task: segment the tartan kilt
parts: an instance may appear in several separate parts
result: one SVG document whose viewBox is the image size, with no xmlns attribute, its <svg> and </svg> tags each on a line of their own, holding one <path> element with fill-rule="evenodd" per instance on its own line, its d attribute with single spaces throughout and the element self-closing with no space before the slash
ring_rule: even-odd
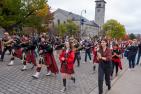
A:
<svg viewBox="0 0 141 94">
<path fill-rule="evenodd" d="M 74 74 L 74 69 L 73 68 L 71 69 L 68 68 L 67 64 L 63 64 L 62 62 L 60 70 L 61 73 L 71 74 Z"/>
<path fill-rule="evenodd" d="M 26 61 L 27 63 L 31 63 L 36 66 L 37 65 L 36 62 L 35 56 L 33 51 L 30 52 L 29 50 L 26 55 Z"/>
<path fill-rule="evenodd" d="M 20 47 L 19 49 L 15 49 L 14 56 L 21 59 L 22 57 L 22 49 Z"/>
</svg>

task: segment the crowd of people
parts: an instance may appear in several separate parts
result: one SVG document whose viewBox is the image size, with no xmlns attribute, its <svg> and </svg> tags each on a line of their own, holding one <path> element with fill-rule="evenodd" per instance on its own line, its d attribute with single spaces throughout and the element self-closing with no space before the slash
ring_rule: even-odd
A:
<svg viewBox="0 0 141 94">
<path fill-rule="evenodd" d="M 74 75 L 75 71 L 75 67 L 74 65 L 77 60 L 77 67 L 81 67 L 82 63 L 87 63 L 88 61 L 88 56 L 90 61 L 90 62 L 94 64 L 92 68 L 95 73 L 97 69 L 98 71 L 98 80 L 99 94 L 103 94 L 103 85 L 104 79 L 105 77 L 105 82 L 108 89 L 109 91 L 111 88 L 111 81 L 115 75 L 116 78 L 118 75 L 119 69 L 123 69 L 122 63 L 123 65 L 122 58 L 126 56 L 129 62 L 129 70 L 134 70 L 135 66 L 140 64 L 139 63 L 141 54 L 141 42 L 138 40 L 131 40 L 123 41 L 111 40 L 104 38 L 103 38 L 96 40 L 89 40 L 91 39 L 83 40 L 79 40 L 72 37 L 68 37 L 62 38 L 57 37 L 54 39 L 50 38 L 46 33 L 44 33 L 37 35 L 19 35 L 15 34 L 11 35 L 10 36 L 8 32 L 5 32 L 0 44 L 1 59 L 0 60 L 3 62 L 6 51 L 8 50 L 10 54 L 9 54 L 11 58 L 9 63 L 8 66 L 13 66 L 14 64 L 15 59 L 18 58 L 21 60 L 21 64 L 23 64 L 23 69 L 22 67 L 21 71 L 25 71 L 29 68 L 27 68 L 27 64 L 29 63 L 33 65 L 32 69 L 36 69 L 36 73 L 31 76 L 36 79 L 40 78 L 40 73 L 43 66 L 44 65 L 45 65 L 47 69 L 47 74 L 45 75 L 49 76 L 52 74 L 56 75 L 60 72 L 62 77 L 63 89 L 60 91 L 65 92 L 67 89 L 67 80 L 69 79 L 73 81 L 75 84 L 77 77 L 76 79 Z M 56 60 L 57 57 L 60 61 L 60 67 L 59 69 Z M 82 55 L 83 50 L 85 52 L 85 56 L 84 60 L 83 60 Z M 137 55 L 137 59 L 136 61 L 136 57 Z"/>
</svg>

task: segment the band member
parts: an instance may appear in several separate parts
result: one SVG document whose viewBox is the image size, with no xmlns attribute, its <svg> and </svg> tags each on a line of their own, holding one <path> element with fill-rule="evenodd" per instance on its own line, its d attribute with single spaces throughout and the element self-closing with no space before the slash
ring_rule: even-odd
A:
<svg viewBox="0 0 141 94">
<path fill-rule="evenodd" d="M 63 86 L 64 86 L 62 90 L 61 89 L 62 92 L 66 91 L 66 86 L 67 81 L 68 77 L 70 79 L 75 83 L 75 78 L 71 75 L 74 74 L 74 63 L 75 53 L 73 49 L 73 45 L 74 47 L 73 43 L 69 42 L 66 42 L 65 45 L 65 49 L 63 49 L 59 57 L 61 65 L 60 71 L 62 76 L 63 82 Z"/>
<path fill-rule="evenodd" d="M 31 76 L 34 78 L 38 79 L 40 74 L 41 69 L 43 64 L 45 64 L 47 68 L 47 74 L 45 75 L 50 76 L 52 72 L 53 73 L 56 75 L 59 71 L 53 54 L 53 49 L 52 45 L 48 43 L 44 37 L 42 37 L 41 40 L 41 42 L 39 46 L 39 53 L 40 57 L 38 67 L 37 67 L 35 75 Z"/>
<path fill-rule="evenodd" d="M 26 54 L 22 57 L 24 58 L 23 61 L 23 65 L 24 65 L 22 69 L 20 70 L 23 71 L 27 70 L 27 65 L 26 67 L 27 63 L 32 63 L 33 65 L 32 69 L 33 67 L 34 69 L 34 66 L 38 65 L 36 64 L 35 51 L 36 46 L 34 45 L 33 44 L 30 38 L 29 37 L 25 37 L 25 41 L 24 39 L 22 46 L 23 44 L 25 46 L 24 51 L 23 53 Z M 27 40 L 28 40 L 28 41 L 27 42 Z"/>
<path fill-rule="evenodd" d="M 21 43 L 20 39 L 15 35 L 13 37 L 14 42 L 13 40 L 12 51 L 12 55 L 11 53 L 12 57 L 11 55 L 11 60 L 9 64 L 7 65 L 12 66 L 14 63 L 15 56 L 16 57 L 20 59 L 22 58 L 22 51 L 20 43 Z"/>
<path fill-rule="evenodd" d="M 8 32 L 6 32 L 5 31 L 4 36 L 2 40 L 4 48 L 1 55 L 1 61 L 3 61 L 4 57 L 6 51 L 9 50 L 11 51 L 12 49 L 13 40 L 10 36 Z"/>
</svg>

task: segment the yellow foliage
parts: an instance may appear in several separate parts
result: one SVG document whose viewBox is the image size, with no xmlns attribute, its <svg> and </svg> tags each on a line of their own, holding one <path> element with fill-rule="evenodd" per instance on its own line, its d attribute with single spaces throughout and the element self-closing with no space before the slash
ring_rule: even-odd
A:
<svg viewBox="0 0 141 94">
<path fill-rule="evenodd" d="M 43 8 L 37 11 L 36 14 L 38 16 L 42 16 L 40 17 L 45 16 L 49 13 L 49 6 L 46 4 Z"/>
</svg>

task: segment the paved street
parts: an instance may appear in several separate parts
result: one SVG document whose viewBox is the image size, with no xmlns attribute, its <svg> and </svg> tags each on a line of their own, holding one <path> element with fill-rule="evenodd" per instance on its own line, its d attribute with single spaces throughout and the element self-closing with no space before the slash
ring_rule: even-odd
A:
<svg viewBox="0 0 141 94">
<path fill-rule="evenodd" d="M 134 70 L 127 70 L 121 78 L 122 79 L 119 79 L 113 87 L 112 90 L 107 94 L 141 94 L 141 66 L 137 66 Z"/>
<path fill-rule="evenodd" d="M 39 79 L 36 80 L 31 77 L 35 72 L 35 68 L 34 70 L 30 69 L 26 71 L 22 72 L 20 69 L 22 68 L 22 65 L 19 60 L 16 60 L 15 65 L 13 66 L 7 66 L 7 65 L 9 62 L 9 58 L 7 55 L 4 62 L 0 62 L 0 94 L 64 94 L 59 90 L 62 89 L 62 82 L 60 74 L 57 75 L 57 77 L 53 76 L 48 77 L 44 74 L 46 74 L 46 70 L 45 66 L 42 70 L 42 72 Z M 68 89 L 66 93 L 67 94 L 97 94 L 97 73 L 93 73 L 92 68 L 93 64 L 91 63 L 84 63 L 86 64 L 81 64 L 80 68 L 76 67 L 75 69 L 76 83 L 75 85 L 71 80 L 67 80 L 67 85 Z M 33 66 L 29 65 L 28 67 L 30 68 Z M 84 60 L 83 56 L 82 59 L 83 60 Z M 58 61 L 58 65 L 59 67 L 59 63 Z"/>
</svg>

